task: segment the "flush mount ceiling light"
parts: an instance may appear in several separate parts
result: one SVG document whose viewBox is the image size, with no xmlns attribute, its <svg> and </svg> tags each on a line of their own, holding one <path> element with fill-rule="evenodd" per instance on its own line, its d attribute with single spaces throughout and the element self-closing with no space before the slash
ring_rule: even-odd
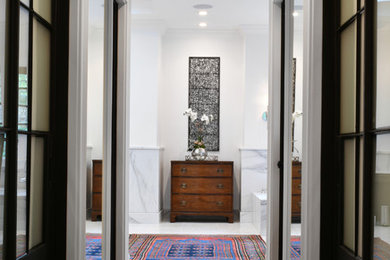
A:
<svg viewBox="0 0 390 260">
<path fill-rule="evenodd" d="M 205 10 L 213 8 L 213 6 L 208 4 L 199 4 L 192 6 L 196 9 L 201 10 Z"/>
<path fill-rule="evenodd" d="M 199 16 L 207 16 L 208 12 L 204 10 L 198 12 Z"/>
<path fill-rule="evenodd" d="M 202 22 L 198 24 L 200 25 L 198 26 L 203 27 L 207 27 L 207 23 L 203 22 Z"/>
</svg>

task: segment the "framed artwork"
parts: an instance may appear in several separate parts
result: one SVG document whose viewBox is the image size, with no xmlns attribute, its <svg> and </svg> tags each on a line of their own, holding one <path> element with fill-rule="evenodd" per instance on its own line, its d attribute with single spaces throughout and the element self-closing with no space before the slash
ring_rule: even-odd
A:
<svg viewBox="0 0 390 260">
<path fill-rule="evenodd" d="M 220 105 L 220 57 L 189 57 L 189 108 L 198 113 L 200 117 L 204 114 L 209 115 L 213 115 L 214 119 L 210 124 L 205 127 L 203 138 L 207 151 L 219 151 L 219 127 Z M 188 149 L 191 150 L 193 144 L 196 139 L 196 128 L 195 123 L 192 123 L 189 119 L 188 132 Z"/>
</svg>

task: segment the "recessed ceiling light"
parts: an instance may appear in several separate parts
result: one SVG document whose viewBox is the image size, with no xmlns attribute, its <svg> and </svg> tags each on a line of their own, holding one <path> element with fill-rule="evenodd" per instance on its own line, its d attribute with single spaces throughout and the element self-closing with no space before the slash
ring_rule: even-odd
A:
<svg viewBox="0 0 390 260">
<path fill-rule="evenodd" d="M 207 23 L 203 22 L 202 22 L 198 24 L 200 25 L 198 26 L 203 27 L 207 27 Z"/>
<path fill-rule="evenodd" d="M 198 12 L 199 16 L 207 16 L 208 12 L 204 10 Z"/>
<path fill-rule="evenodd" d="M 299 15 L 298 12 L 295 11 L 295 13 L 294 11 L 292 15 L 295 17 Z"/>
<path fill-rule="evenodd" d="M 213 6 L 208 4 L 199 4 L 192 6 L 196 9 L 205 10 L 213 8 Z"/>
</svg>

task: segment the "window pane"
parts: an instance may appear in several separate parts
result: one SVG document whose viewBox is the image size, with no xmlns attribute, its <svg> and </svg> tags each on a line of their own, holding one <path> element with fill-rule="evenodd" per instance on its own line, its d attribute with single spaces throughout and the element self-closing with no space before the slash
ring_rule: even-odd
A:
<svg viewBox="0 0 390 260">
<path fill-rule="evenodd" d="M 50 23 L 51 21 L 51 0 L 34 0 L 33 3 L 33 7 L 34 11 L 35 11 L 47 21 Z"/>
<path fill-rule="evenodd" d="M 30 223 L 29 246 L 30 249 L 35 246 L 43 242 L 42 230 L 43 228 L 43 203 L 44 181 L 44 139 L 37 137 L 31 137 L 31 163 L 30 186 Z"/>
<path fill-rule="evenodd" d="M 377 56 L 376 54 L 377 63 L 376 68 L 377 74 L 376 81 L 377 79 L 376 94 L 376 126 L 379 127 L 390 126 L 390 118 L 389 114 L 390 102 L 390 75 L 389 71 L 390 49 L 390 21 L 389 17 L 390 7 L 390 2 L 386 1 L 378 1 L 377 16 L 377 37 L 376 44 Z"/>
<path fill-rule="evenodd" d="M 341 34 L 341 42 L 340 65 L 340 132 L 343 133 L 355 132 L 356 116 L 356 47 L 356 22 L 355 22 L 344 30 Z"/>
<path fill-rule="evenodd" d="M 344 141 L 344 218 L 343 241 L 344 245 L 354 251 L 355 249 L 355 186 L 355 139 L 353 139 Z"/>
<path fill-rule="evenodd" d="M 50 80 L 50 32 L 44 26 L 34 19 L 33 26 L 33 74 L 32 81 L 33 79 L 32 89 L 32 130 L 49 131 L 49 112 L 50 106 L 49 102 Z"/>
<path fill-rule="evenodd" d="M 27 152 L 28 150 L 27 145 L 28 139 L 26 135 L 18 135 L 18 150 L 17 173 L 17 242 L 17 256 L 23 255 L 26 251 L 27 220 L 26 222 L 27 217 L 26 213 L 27 203 Z"/>
<path fill-rule="evenodd" d="M 376 166 L 373 191 L 374 197 L 373 210 L 375 223 L 374 232 L 374 252 L 381 253 L 385 249 L 390 247 L 390 176 L 390 134 L 386 135 L 381 135 L 377 136 L 376 147 Z"/>
<path fill-rule="evenodd" d="M 365 48 L 365 39 L 364 41 L 365 33 L 365 16 L 363 13 L 361 16 L 361 29 L 360 40 L 361 48 L 360 53 L 361 53 L 360 57 L 361 61 L 360 64 L 360 68 L 361 72 L 360 73 L 360 131 L 364 131 L 364 119 L 365 111 L 364 100 L 365 94 L 364 96 L 365 85 L 364 81 L 365 79 L 364 75 L 365 69 L 364 70 L 365 62 L 364 58 Z"/>
<path fill-rule="evenodd" d="M 28 0 L 21 0 L 21 2 L 28 6 L 30 5 L 30 1 Z"/>
<path fill-rule="evenodd" d="M 5 188 L 4 190 L 5 170 L 5 165 L 6 159 L 5 161 L 6 142 L 5 135 L 4 133 L 0 133 L 0 248 L 4 247 L 3 246 L 4 234 L 4 196 Z M 2 250 L 0 250 L 0 259 L 3 259 L 2 254 Z"/>
<path fill-rule="evenodd" d="M 340 19 L 341 25 L 351 18 L 357 11 L 357 1 L 355 0 L 342 0 L 340 1 L 341 7 L 340 5 L 341 12 Z"/>
<path fill-rule="evenodd" d="M 19 36 L 20 34 L 19 45 L 20 43 L 19 50 L 19 91 L 18 126 L 18 130 L 27 130 L 25 126 L 27 125 L 28 119 L 28 113 L 27 108 L 19 105 L 28 105 L 28 69 L 29 47 L 29 13 L 26 9 L 22 8 L 20 10 L 20 31 Z"/>
</svg>

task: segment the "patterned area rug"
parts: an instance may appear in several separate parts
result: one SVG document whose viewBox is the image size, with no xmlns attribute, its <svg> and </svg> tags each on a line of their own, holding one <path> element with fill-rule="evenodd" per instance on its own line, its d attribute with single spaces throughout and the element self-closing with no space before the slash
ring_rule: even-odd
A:
<svg viewBox="0 0 390 260">
<path fill-rule="evenodd" d="M 301 246 L 300 237 L 291 237 L 291 260 L 296 260 L 300 259 L 301 251 Z"/>
<path fill-rule="evenodd" d="M 17 235 L 17 258 L 25 254 L 26 250 L 26 236 L 24 235 Z M 4 245 L 0 244 L 0 259 L 3 259 L 3 246 Z"/>
<path fill-rule="evenodd" d="M 373 259 L 376 260 L 385 260 L 390 259 L 390 245 L 379 238 L 374 238 L 374 255 Z"/>
<path fill-rule="evenodd" d="M 259 236 L 254 235 L 248 236 L 189 236 L 171 235 L 130 235 L 129 248 L 130 259 L 143 260 L 170 260 L 174 259 L 187 260 L 201 259 L 214 260 L 218 259 L 225 260 L 264 260 L 266 248 L 264 240 Z M 100 235 L 87 235 L 86 259 L 89 260 L 101 259 L 101 239 Z"/>
</svg>

